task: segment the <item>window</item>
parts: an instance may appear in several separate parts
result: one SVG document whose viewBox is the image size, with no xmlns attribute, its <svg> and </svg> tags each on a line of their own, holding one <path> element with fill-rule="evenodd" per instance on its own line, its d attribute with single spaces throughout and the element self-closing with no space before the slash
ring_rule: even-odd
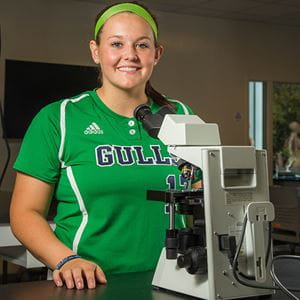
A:
<svg viewBox="0 0 300 300">
<path fill-rule="evenodd" d="M 300 180 L 300 83 L 273 82 L 273 154 L 275 169 L 275 174 L 278 179 Z"/>
<path fill-rule="evenodd" d="M 257 149 L 261 149 L 265 148 L 265 93 L 265 83 L 262 81 L 250 81 L 249 84 L 249 135 L 252 145 Z"/>
</svg>

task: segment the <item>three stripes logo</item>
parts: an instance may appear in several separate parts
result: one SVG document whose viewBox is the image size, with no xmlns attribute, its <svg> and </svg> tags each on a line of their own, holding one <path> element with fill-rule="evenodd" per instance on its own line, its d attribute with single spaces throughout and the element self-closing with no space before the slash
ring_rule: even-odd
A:
<svg viewBox="0 0 300 300">
<path fill-rule="evenodd" d="M 93 122 L 84 130 L 84 134 L 88 135 L 89 134 L 102 134 L 104 133 L 102 129 L 94 122 Z"/>
</svg>

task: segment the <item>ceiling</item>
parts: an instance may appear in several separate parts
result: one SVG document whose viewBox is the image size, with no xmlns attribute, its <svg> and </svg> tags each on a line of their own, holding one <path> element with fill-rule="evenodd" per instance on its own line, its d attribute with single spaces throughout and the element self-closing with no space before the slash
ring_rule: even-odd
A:
<svg viewBox="0 0 300 300">
<path fill-rule="evenodd" d="M 148 7 L 155 10 L 180 14 L 227 19 L 250 22 L 257 22 L 261 23 L 282 25 L 296 27 L 300 27 L 300 0 L 144 0 L 142 1 Z M 103 0 L 76 0 L 79 1 L 84 1 L 88 2 L 109 4 L 121 1 Z"/>
</svg>

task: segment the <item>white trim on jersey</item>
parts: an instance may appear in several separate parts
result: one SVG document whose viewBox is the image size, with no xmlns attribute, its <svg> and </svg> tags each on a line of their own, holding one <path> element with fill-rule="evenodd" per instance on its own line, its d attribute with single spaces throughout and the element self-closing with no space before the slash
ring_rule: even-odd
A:
<svg viewBox="0 0 300 300">
<path fill-rule="evenodd" d="M 63 168 L 67 167 L 65 166 L 65 162 L 62 159 L 63 152 L 64 148 L 65 141 L 66 127 L 65 114 L 66 106 L 70 101 L 74 103 L 75 102 L 80 101 L 81 99 L 86 97 L 90 95 L 86 94 L 83 94 L 77 98 L 71 99 L 67 99 L 62 102 L 60 108 L 60 122 L 61 138 L 59 150 L 58 155 L 59 160 L 61 163 L 61 167 Z"/>
<path fill-rule="evenodd" d="M 180 104 L 183 109 L 185 115 L 189 115 L 190 114 L 187 108 L 181 101 L 173 99 L 167 99 L 168 101 L 173 102 Z"/>
<path fill-rule="evenodd" d="M 59 160 L 61 163 L 61 167 L 64 168 L 65 166 L 63 161 L 62 160 L 62 155 L 64 147 L 65 137 L 65 108 L 67 104 L 67 103 L 71 100 L 67 99 L 63 101 L 60 107 L 60 124 L 61 138 L 59 150 L 58 155 Z"/>
<path fill-rule="evenodd" d="M 82 214 L 82 219 L 81 223 L 78 228 L 74 238 L 72 247 L 73 251 L 77 253 L 79 243 L 84 230 L 87 224 L 88 220 L 88 214 L 82 197 L 75 179 L 73 173 L 71 166 L 66 167 L 65 163 L 62 158 L 65 143 L 66 129 L 66 122 L 65 118 L 66 106 L 69 102 L 73 102 L 73 103 L 77 102 L 86 97 L 90 95 L 84 94 L 77 98 L 71 99 L 67 99 L 62 102 L 60 108 L 60 121 L 61 139 L 58 156 L 61 163 L 61 168 L 66 168 L 68 180 L 69 180 L 71 187 L 75 195 Z"/>
<path fill-rule="evenodd" d="M 79 243 L 84 230 L 87 224 L 88 220 L 88 215 L 83 199 L 81 195 L 75 179 L 74 176 L 71 165 L 66 168 L 68 178 L 72 188 L 76 196 L 82 215 L 82 220 L 80 225 L 75 235 L 73 242 L 72 250 L 76 253 L 77 253 Z"/>
</svg>

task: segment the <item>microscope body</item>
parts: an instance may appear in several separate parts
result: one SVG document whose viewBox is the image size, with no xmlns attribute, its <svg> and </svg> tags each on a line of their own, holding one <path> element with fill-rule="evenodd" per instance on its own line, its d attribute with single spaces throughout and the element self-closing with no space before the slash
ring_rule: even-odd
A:
<svg viewBox="0 0 300 300">
<path fill-rule="evenodd" d="M 249 216 L 238 262 L 238 271 L 253 279 L 250 281 L 267 286 L 272 286 L 272 281 L 269 274 L 271 255 L 269 222 L 274 219 L 274 209 L 269 200 L 267 163 L 266 152 L 262 150 L 256 150 L 251 146 L 221 146 L 217 124 L 205 124 L 198 116 L 166 115 L 159 132 L 158 136 L 168 147 L 169 152 L 176 157 L 186 161 L 202 170 L 203 178 L 203 185 L 201 205 L 202 214 L 203 242 L 201 248 L 204 252 L 199 270 L 191 273 L 186 268 L 179 264 L 179 259 L 166 259 L 166 248 L 163 249 L 156 268 L 152 284 L 157 287 L 196 297 L 202 299 L 238 299 L 268 295 L 272 294 L 272 290 L 250 287 L 239 283 L 234 277 L 225 241 L 235 239 L 237 244 L 242 235 L 243 220 L 246 213 Z M 199 218 L 198 223 L 202 223 Z"/>
</svg>

